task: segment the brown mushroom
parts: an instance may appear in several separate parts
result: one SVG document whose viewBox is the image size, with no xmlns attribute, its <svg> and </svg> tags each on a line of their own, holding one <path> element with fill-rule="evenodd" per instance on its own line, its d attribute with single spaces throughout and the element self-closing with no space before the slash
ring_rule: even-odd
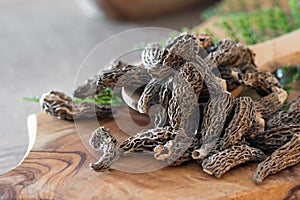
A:
<svg viewBox="0 0 300 200">
<path fill-rule="evenodd" d="M 221 141 L 222 147 L 222 149 L 225 149 L 233 145 L 238 145 L 236 144 L 242 143 L 243 138 L 244 139 L 253 123 L 254 118 L 255 120 L 256 114 L 253 100 L 249 97 L 240 97 L 235 99 L 234 106 L 234 115 L 228 126 L 225 130 L 224 135 Z"/>
<path fill-rule="evenodd" d="M 234 103 L 234 98 L 230 93 L 225 91 L 219 95 L 210 99 L 210 100 L 206 106 L 205 111 L 205 116 L 201 131 L 201 136 L 202 144 L 200 148 L 199 149 L 195 149 L 192 155 L 194 159 L 200 159 L 200 160 L 204 158 L 208 155 L 215 145 L 223 130 L 226 119 L 231 111 Z"/>
<path fill-rule="evenodd" d="M 116 138 L 111 134 L 110 130 L 102 126 L 98 128 L 92 133 L 92 136 L 89 143 L 91 147 L 98 151 L 100 151 L 103 153 L 99 160 L 95 163 L 91 163 L 90 166 L 93 170 L 98 171 L 104 171 L 108 170 L 115 160 L 116 161 L 119 157 L 119 153 L 118 144 Z"/>
<path fill-rule="evenodd" d="M 212 155 L 208 158 L 204 159 L 202 163 L 203 171 L 207 173 L 207 174 L 214 175 L 218 178 L 219 178 L 228 171 L 234 167 L 243 163 L 245 163 L 251 161 L 260 161 L 265 157 L 264 153 L 260 150 L 256 148 L 250 147 L 244 144 L 245 145 L 236 145 L 232 146 L 229 148 Z"/>
<path fill-rule="evenodd" d="M 295 134 L 294 134 L 291 140 L 276 150 L 269 156 L 263 161 L 259 164 L 254 174 L 254 175 L 253 179 L 255 183 L 260 184 L 268 175 L 277 173 L 278 172 L 288 167 L 298 164 L 300 161 L 300 132 L 299 132 Z"/>
<path fill-rule="evenodd" d="M 299 133 L 300 131 L 300 125 L 283 125 L 281 126 L 275 127 L 259 133 L 252 137 L 251 138 L 253 145 L 254 145 L 258 148 L 269 153 L 274 151 L 279 148 L 287 142 L 290 141 L 294 134 Z"/>
<path fill-rule="evenodd" d="M 175 138 L 176 134 L 171 127 L 165 126 L 167 127 L 159 127 L 152 129 L 146 129 L 141 131 L 135 135 L 126 139 L 120 146 L 121 152 L 122 150 L 122 155 L 128 155 L 134 152 L 153 152 L 153 149 L 158 145 L 164 145 L 166 142 Z"/>
<path fill-rule="evenodd" d="M 46 113 L 56 117 L 59 119 L 70 120 L 78 119 L 83 118 L 89 118 L 96 117 L 103 118 L 108 116 L 108 115 L 112 114 L 111 106 L 109 105 L 101 105 L 94 103 L 87 102 L 79 103 L 74 103 L 72 102 L 72 98 L 61 92 L 53 91 L 48 92 L 50 93 L 45 93 L 40 99 L 40 101 L 41 109 Z"/>
</svg>

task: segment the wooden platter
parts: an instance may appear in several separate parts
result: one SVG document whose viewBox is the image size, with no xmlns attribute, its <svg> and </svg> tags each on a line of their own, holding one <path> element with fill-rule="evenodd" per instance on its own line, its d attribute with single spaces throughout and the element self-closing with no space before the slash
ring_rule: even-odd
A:
<svg viewBox="0 0 300 200">
<path fill-rule="evenodd" d="M 97 173 L 90 170 L 88 164 L 96 160 L 87 150 L 79 139 L 74 123 L 63 121 L 42 113 L 39 113 L 28 118 L 29 127 L 34 127 L 36 124 L 37 130 L 30 129 L 30 133 L 36 131 L 36 140 L 34 145 L 28 156 L 20 166 L 0 177 L 0 195 L 1 199 L 17 199 L 21 198 L 32 199 L 152 199 L 263 199 L 291 199 L 300 197 L 300 165 L 292 167 L 268 178 L 264 181 L 262 185 L 255 185 L 252 181 L 253 173 L 257 165 L 256 163 L 249 164 L 235 168 L 219 179 L 204 173 L 199 165 L 194 161 L 178 167 L 166 167 L 156 171 L 145 173 L 128 173 L 117 170 L 113 170 L 103 173 Z M 129 137 L 118 129 L 117 125 L 113 119 L 100 121 L 101 124 L 109 128 L 117 135 L 119 139 Z M 138 113 L 131 113 L 137 117 Z M 90 124 L 86 122 L 86 127 Z"/>
<path fill-rule="evenodd" d="M 42 113 L 29 116 L 28 121 L 29 133 L 32 139 L 28 155 L 20 165 L 11 171 L 0 176 L 0 199 L 7 199 L 258 199 L 300 199 L 300 164 L 267 178 L 261 185 L 257 185 L 252 182 L 252 176 L 258 163 L 252 163 L 237 167 L 218 179 L 203 172 L 199 164 L 193 161 L 178 167 L 165 167 L 155 171 L 144 173 L 129 173 L 114 169 L 104 173 L 96 173 L 89 169 L 89 163 L 97 160 L 85 147 L 78 136 L 79 127 L 71 122 L 63 121 Z M 102 120 L 98 123 L 109 128 L 120 141 L 130 136 L 120 130 L 118 123 L 123 120 L 123 125 L 128 123 L 127 106 L 120 106 L 117 117 Z M 145 126 L 150 124 L 149 118 L 129 109 L 132 120 Z M 84 132 L 87 136 L 91 134 L 90 129 L 100 124 L 86 121 L 80 125 L 80 133 Z M 266 49 L 253 46 L 253 50 L 259 55 Z M 284 61 L 284 57 L 295 56 L 294 52 L 283 54 L 280 61 Z M 291 98 L 297 96 L 300 92 L 295 90 L 291 94 Z M 266 69 L 272 69 L 268 63 Z M 279 58 L 276 53 L 272 58 Z M 282 46 L 283 50 L 289 46 Z M 145 162 L 145 167 L 150 164 Z M 298 37 L 292 36 L 300 39 L 298 30 Z"/>
</svg>

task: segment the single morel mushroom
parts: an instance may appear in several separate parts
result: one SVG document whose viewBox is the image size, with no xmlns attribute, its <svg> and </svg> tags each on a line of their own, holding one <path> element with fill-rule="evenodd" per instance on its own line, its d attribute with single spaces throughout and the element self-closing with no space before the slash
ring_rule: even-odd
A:
<svg viewBox="0 0 300 200">
<path fill-rule="evenodd" d="M 113 163 L 113 162 L 119 158 L 119 150 L 117 141 L 115 137 L 111 134 L 110 130 L 102 126 L 101 126 L 94 131 L 90 140 L 90 146 L 95 149 L 95 150 L 100 151 L 103 153 L 99 160 L 95 163 L 91 163 L 90 166 L 93 170 L 98 171 L 104 171 L 108 170 Z"/>
<path fill-rule="evenodd" d="M 249 97 L 240 97 L 235 99 L 234 111 L 234 115 L 228 126 L 225 130 L 224 135 L 221 141 L 221 148 L 224 149 L 236 144 L 242 143 L 243 138 L 244 139 L 253 123 L 254 118 L 255 120 L 256 114 L 253 100 Z"/>
<path fill-rule="evenodd" d="M 271 128 L 279 126 L 289 125 L 293 125 L 297 124 L 300 125 L 300 95 L 295 99 L 294 99 L 292 103 L 290 105 L 287 111 L 283 110 L 282 110 L 278 112 L 274 115 L 268 119 L 267 124 L 267 128 Z"/>
<path fill-rule="evenodd" d="M 72 102 L 72 98 L 61 92 L 54 91 L 50 91 L 50 92 L 43 95 L 40 99 L 40 101 L 41 109 L 46 113 L 56 117 L 59 119 L 70 120 L 85 118 L 89 118 L 96 117 L 102 118 L 106 117 L 111 114 L 112 114 L 111 106 L 109 105 L 101 105 L 94 103 L 89 102 L 75 103 Z"/>
<path fill-rule="evenodd" d="M 265 96 L 273 92 L 271 88 L 276 87 L 280 88 L 280 84 L 278 80 L 272 73 L 264 71 L 257 71 L 255 72 L 250 72 L 246 73 L 244 78 L 241 80 L 242 84 L 250 87 L 256 90 L 259 95 Z"/>
<path fill-rule="evenodd" d="M 203 160 L 202 165 L 204 173 L 205 172 L 211 175 L 215 175 L 218 179 L 219 178 L 228 171 L 232 168 L 243 163 L 245 163 L 251 161 L 259 161 L 263 160 L 265 156 L 263 152 L 260 150 L 256 148 L 250 147 L 246 145 L 234 145 L 229 148 L 219 152 Z"/>
<path fill-rule="evenodd" d="M 259 134 L 254 135 L 254 137 L 250 137 L 250 143 L 254 146 L 266 152 L 270 153 L 281 147 L 283 145 L 289 141 L 290 141 L 294 134 L 299 133 L 300 131 L 300 125 L 282 125 L 284 126 L 274 127 L 263 132 L 257 133 Z"/>
<path fill-rule="evenodd" d="M 272 90 L 273 92 L 270 94 L 266 96 L 261 98 L 260 100 L 256 101 L 255 102 L 256 111 L 261 113 L 262 114 L 264 118 L 268 119 L 269 118 L 277 112 L 281 110 L 283 108 L 285 100 L 287 99 L 287 92 L 281 88 L 273 87 Z"/>
<path fill-rule="evenodd" d="M 255 183 L 260 184 L 268 175 L 277 173 L 278 172 L 288 167 L 298 164 L 300 161 L 300 132 L 299 132 L 295 134 L 294 134 L 291 140 L 276 150 L 269 156 L 263 161 L 259 164 L 254 174 L 254 178 L 253 179 Z"/>
<path fill-rule="evenodd" d="M 206 157 L 214 147 L 223 130 L 225 122 L 228 116 L 231 111 L 234 104 L 234 98 L 230 93 L 225 91 L 217 96 L 218 97 L 211 98 L 205 109 L 205 117 L 202 128 L 201 133 L 200 132 L 201 136 L 202 143 L 200 148 L 199 149 L 195 149 L 192 155 L 194 159 L 198 159 L 200 160 Z"/>
<path fill-rule="evenodd" d="M 131 153 L 138 152 L 153 152 L 154 148 L 159 145 L 164 145 L 166 142 L 175 138 L 176 134 L 171 127 L 167 126 L 163 127 L 159 127 L 152 129 L 146 129 L 141 131 L 135 135 L 126 139 L 120 146 L 121 151 L 122 155 L 130 155 Z"/>
</svg>

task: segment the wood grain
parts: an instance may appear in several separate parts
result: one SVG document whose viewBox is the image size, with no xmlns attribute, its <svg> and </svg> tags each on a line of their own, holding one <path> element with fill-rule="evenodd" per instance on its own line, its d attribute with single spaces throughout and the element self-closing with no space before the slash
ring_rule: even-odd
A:
<svg viewBox="0 0 300 200">
<path fill-rule="evenodd" d="M 153 172 L 145 173 L 128 173 L 116 170 L 112 170 L 105 173 L 97 173 L 90 170 L 88 164 L 95 160 L 82 144 L 76 132 L 74 124 L 70 122 L 61 121 L 42 113 L 37 113 L 37 139 L 32 150 L 22 164 L 13 170 L 1 176 L 0 177 L 0 198 L 5 199 L 27 198 L 42 199 L 121 199 L 160 199 L 286 199 L 299 198 L 300 184 L 300 166 L 295 166 L 277 174 L 269 177 L 262 185 L 257 186 L 252 181 L 253 173 L 257 165 L 256 163 L 249 164 L 235 168 L 229 172 L 220 179 L 205 174 L 197 162 L 191 162 L 179 167 L 167 167 Z M 113 131 L 118 131 L 113 120 L 100 121 L 101 125 L 109 126 Z"/>
</svg>

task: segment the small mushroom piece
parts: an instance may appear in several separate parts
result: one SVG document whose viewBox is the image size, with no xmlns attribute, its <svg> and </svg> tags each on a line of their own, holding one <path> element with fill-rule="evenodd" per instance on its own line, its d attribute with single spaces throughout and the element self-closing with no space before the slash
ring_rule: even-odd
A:
<svg viewBox="0 0 300 200">
<path fill-rule="evenodd" d="M 142 66 L 137 66 L 126 64 L 128 65 L 112 68 L 104 71 L 99 75 L 97 75 L 97 79 L 96 83 L 97 87 L 97 90 L 101 90 L 101 88 L 105 88 L 107 87 L 111 88 L 120 87 L 132 87 L 137 88 L 146 85 L 151 79 L 151 77 L 146 69 Z"/>
<path fill-rule="evenodd" d="M 205 33 L 201 33 L 196 35 L 195 35 L 197 40 L 196 41 L 198 42 L 199 46 L 200 46 L 205 49 L 208 53 L 214 51 L 216 47 L 213 42 L 213 40 L 211 36 Z"/>
<path fill-rule="evenodd" d="M 195 150 L 192 154 L 193 159 L 202 159 L 206 157 L 214 147 L 216 144 L 224 128 L 224 124 L 232 109 L 234 104 L 234 97 L 228 92 L 225 91 L 215 97 L 212 97 L 206 106 L 205 111 L 205 116 L 200 135 L 201 135 L 202 144 L 200 148 Z"/>
<path fill-rule="evenodd" d="M 246 46 L 239 43 L 234 42 L 232 39 L 227 38 L 220 41 L 213 50 L 209 52 L 208 59 L 209 61 L 216 64 L 218 68 L 223 67 L 234 68 L 238 68 L 243 74 L 247 72 L 253 72 L 257 71 L 257 68 L 254 62 L 254 55 L 253 51 Z"/>
<path fill-rule="evenodd" d="M 119 150 L 117 141 L 115 137 L 111 134 L 110 130 L 102 126 L 98 128 L 92 133 L 92 136 L 89 142 L 91 147 L 98 151 L 104 152 L 100 158 L 97 162 L 93 163 L 90 164 L 91 169 L 92 169 L 98 172 L 102 172 L 108 170 L 115 160 L 116 161 L 119 157 Z"/>
<path fill-rule="evenodd" d="M 231 92 L 232 91 L 236 89 L 237 87 L 241 85 L 240 82 L 240 81 L 242 78 L 242 73 L 239 68 L 225 67 L 218 67 L 218 69 L 221 75 L 222 79 L 226 80 L 226 85 L 227 91 Z"/>
<path fill-rule="evenodd" d="M 149 69 L 155 66 L 159 63 L 161 62 L 162 58 L 162 46 L 158 43 L 149 43 L 142 52 L 141 54 L 142 62 L 145 67 L 145 68 L 149 68 Z"/>
<path fill-rule="evenodd" d="M 166 66 L 172 67 L 173 69 L 177 70 L 183 65 L 185 61 L 191 61 L 189 60 L 197 55 L 203 58 L 207 56 L 208 55 L 206 50 L 199 44 L 199 40 L 197 40 L 197 36 L 192 34 L 186 33 L 181 33 L 176 37 L 165 45 L 163 49 L 163 65 Z"/>
<path fill-rule="evenodd" d="M 102 118 L 112 114 L 112 111 L 110 105 L 101 105 L 93 103 L 88 102 L 78 103 L 79 104 L 75 103 L 72 102 L 72 98 L 65 94 L 61 92 L 53 91 L 48 92 L 50 93 L 44 93 L 40 100 L 41 109 L 46 113 L 56 117 L 59 119 L 69 120 L 71 121 L 75 119 L 88 118 L 94 117 L 96 116 Z"/>
<path fill-rule="evenodd" d="M 229 39 L 225 38 L 227 39 L 223 39 L 217 44 L 217 48 L 209 54 L 207 58 L 211 63 L 215 63 L 217 66 L 221 65 L 225 63 L 236 55 L 237 55 L 238 51 L 237 52 L 236 44 L 233 40 Z"/>
<path fill-rule="evenodd" d="M 272 90 L 273 92 L 270 94 L 256 101 L 255 100 L 255 105 L 256 111 L 262 114 L 263 116 L 263 118 L 267 119 L 274 115 L 277 112 L 283 108 L 284 103 L 287 98 L 287 93 L 286 91 L 282 89 L 277 87 L 273 87 Z"/>
<path fill-rule="evenodd" d="M 104 88 L 102 87 L 97 87 L 97 82 L 100 76 L 96 75 L 86 80 L 83 84 L 79 86 L 72 92 L 72 96 L 75 97 L 80 98 L 84 98 L 88 97 L 93 96 L 96 94 L 103 92 Z M 122 69 L 122 68 L 127 66 L 128 64 L 125 63 L 120 61 L 115 61 L 115 60 L 111 62 L 106 67 L 107 70 L 113 70 Z"/>
<path fill-rule="evenodd" d="M 39 101 L 42 110 L 46 113 L 56 117 L 59 119 L 69 120 L 73 120 L 73 116 L 72 101 L 71 97 L 61 92 L 55 91 L 50 91 L 50 92 L 43 94 Z"/>
<path fill-rule="evenodd" d="M 222 149 L 225 149 L 233 145 L 235 145 L 241 142 L 248 132 L 253 123 L 253 120 L 256 116 L 254 104 L 253 100 L 249 97 L 240 97 L 235 99 L 234 111 L 234 115 L 228 126 L 225 130 L 224 135 L 221 141 L 222 145 Z"/>
<path fill-rule="evenodd" d="M 244 77 L 242 81 L 241 79 L 241 84 L 247 86 L 251 87 L 251 88 L 255 89 L 256 92 L 261 95 L 264 96 L 271 94 L 273 91 L 274 93 L 273 88 L 275 87 L 280 88 L 280 84 L 278 80 L 272 73 L 265 71 L 256 71 L 254 72 L 247 72 Z"/>
<path fill-rule="evenodd" d="M 228 171 L 234 167 L 243 163 L 245 163 L 251 161 L 259 161 L 263 160 L 265 156 L 263 152 L 260 150 L 256 148 L 250 147 L 244 144 L 242 145 L 236 145 L 232 146 L 228 149 L 226 149 L 210 156 L 210 157 L 204 159 L 202 163 L 203 171 L 210 175 L 214 175 L 218 178 L 219 178 Z"/>
<path fill-rule="evenodd" d="M 132 137 L 127 138 L 120 146 L 121 151 L 122 155 L 129 155 L 134 152 L 153 152 L 153 149 L 158 145 L 164 145 L 166 142 L 175 138 L 176 134 L 177 133 L 173 132 L 171 127 L 165 126 L 167 127 L 160 128 L 160 127 L 152 129 L 146 129 L 141 131 Z"/>
<path fill-rule="evenodd" d="M 86 80 L 83 84 L 79 86 L 73 91 L 72 96 L 75 97 L 80 98 L 84 98 L 95 95 L 96 94 L 100 93 L 103 89 L 104 88 L 97 88 L 97 76 L 94 76 Z"/>
<path fill-rule="evenodd" d="M 263 161 L 259 164 L 254 174 L 254 175 L 253 179 L 256 184 L 260 184 L 268 175 L 277 173 L 278 172 L 288 167 L 298 164 L 300 161 L 300 134 L 299 132 L 295 134 L 294 134 L 292 138 L 289 142 L 286 143 L 275 151 Z"/>
<path fill-rule="evenodd" d="M 159 145 L 154 148 L 154 153 L 155 151 L 154 157 L 155 159 L 160 160 L 167 164 L 172 166 L 176 166 L 182 164 L 182 163 L 190 160 L 191 158 L 191 154 L 193 148 L 194 150 L 195 146 L 197 146 L 199 142 L 198 140 L 188 136 L 187 135 L 182 129 L 178 129 L 180 130 L 173 130 L 176 134 L 175 138 L 172 138 L 174 139 L 168 141 L 165 145 Z"/>
<path fill-rule="evenodd" d="M 251 139 L 254 146 L 260 149 L 269 153 L 274 151 L 289 141 L 290 141 L 294 134 L 299 133 L 300 133 L 300 125 L 282 125 L 284 126 L 280 126 L 269 129 L 263 132 L 261 132 L 257 134 L 253 137 Z"/>
<path fill-rule="evenodd" d="M 289 107 L 288 111 L 281 110 L 270 117 L 267 121 L 267 128 L 271 128 L 284 125 L 295 125 L 300 124 L 300 95 L 295 99 L 293 100 Z"/>
</svg>

